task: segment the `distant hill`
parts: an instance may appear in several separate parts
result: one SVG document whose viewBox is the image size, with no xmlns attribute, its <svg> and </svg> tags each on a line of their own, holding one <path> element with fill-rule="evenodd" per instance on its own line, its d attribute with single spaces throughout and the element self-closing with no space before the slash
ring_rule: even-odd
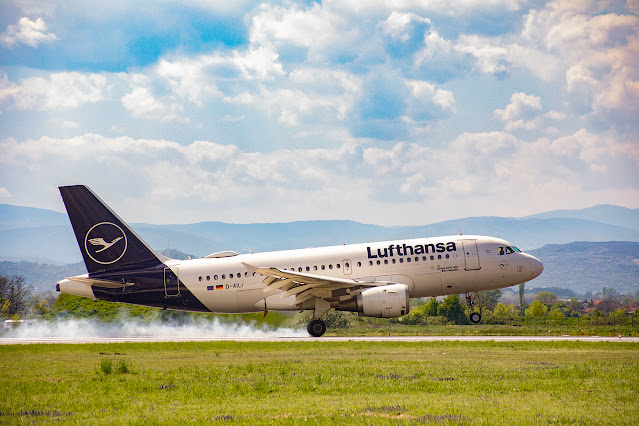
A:
<svg viewBox="0 0 639 426">
<path fill-rule="evenodd" d="M 535 250 L 528 252 L 540 259 L 544 265 L 544 272 L 528 284 L 529 288 L 552 287 L 567 288 L 582 294 L 587 291 L 598 292 L 605 286 L 614 288 L 618 291 L 627 294 L 635 294 L 639 289 L 639 242 L 575 242 L 561 245 L 547 245 Z"/>
<path fill-rule="evenodd" d="M 0 274 L 11 277 L 16 276 L 21 276 L 25 278 L 27 285 L 32 287 L 35 293 L 42 292 L 51 292 L 55 291 L 55 286 L 58 281 L 66 277 L 79 275 L 88 273 L 83 262 L 66 265 L 60 265 L 40 264 L 24 261 L 16 262 L 0 261 Z"/>
<path fill-rule="evenodd" d="M 290 249 L 341 244 L 456 234 L 460 231 L 466 234 L 492 235 L 503 238 L 522 249 L 527 250 L 550 244 L 563 244 L 575 241 L 639 241 L 639 221 L 635 210 L 614 206 L 598 206 L 589 209 L 551 212 L 525 218 L 483 217 L 472 217 L 419 226 L 386 227 L 359 223 L 351 221 L 303 221 L 286 223 L 230 224 L 218 222 L 206 222 L 182 225 L 153 225 L 141 223 L 131 225 L 152 248 L 159 249 L 172 249 L 200 257 L 217 251 L 232 250 L 242 253 Z M 0 260 L 17 261 L 24 260 L 36 263 L 59 264 L 75 263 L 81 260 L 81 255 L 68 219 L 64 214 L 47 210 L 5 205 L 0 205 Z M 602 216 L 606 222 L 591 220 Z M 562 217 L 570 214 L 583 217 Z"/>
<path fill-rule="evenodd" d="M 62 213 L 50 210 L 26 207 L 16 206 L 5 204 L 0 204 L 0 230 L 44 227 L 53 226 L 70 225 L 67 215 Z"/>
<path fill-rule="evenodd" d="M 578 210 L 557 210 L 525 217 L 527 218 L 538 218 L 542 219 L 557 218 L 575 218 L 582 219 L 629 228 L 630 229 L 639 230 L 639 209 L 631 209 L 624 207 L 606 204 Z"/>
</svg>

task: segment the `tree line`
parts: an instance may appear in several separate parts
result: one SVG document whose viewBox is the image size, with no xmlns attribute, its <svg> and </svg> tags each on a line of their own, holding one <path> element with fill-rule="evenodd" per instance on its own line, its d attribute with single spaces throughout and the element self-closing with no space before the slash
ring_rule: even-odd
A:
<svg viewBox="0 0 639 426">
<path fill-rule="evenodd" d="M 42 315 L 48 312 L 55 302 L 56 296 L 52 294 L 34 294 L 31 286 L 27 285 L 26 280 L 20 276 L 8 277 L 10 276 L 0 275 L 0 318 L 5 319 L 21 319 L 31 314 L 36 315 Z"/>
<path fill-rule="evenodd" d="M 485 322 L 488 318 L 499 319 L 512 319 L 526 317 L 542 318 L 607 317 L 612 316 L 620 318 L 639 310 L 639 290 L 632 296 L 622 295 L 611 287 L 603 287 L 598 300 L 581 300 L 574 296 L 570 301 L 560 300 L 555 293 L 547 291 L 538 291 L 532 301 L 523 297 L 523 285 L 520 289 L 519 305 L 503 302 L 501 289 L 475 293 L 475 310 L 481 314 Z M 56 315 L 57 310 L 51 311 L 59 296 L 52 293 L 34 294 L 23 277 L 0 275 L 0 319 L 16 319 L 40 317 L 45 316 L 49 313 Z M 463 301 L 463 295 L 449 295 L 442 299 L 432 298 L 426 300 L 412 299 L 410 313 L 400 319 L 392 320 L 408 324 L 441 324 L 445 323 L 470 324 L 469 317 L 471 312 Z M 99 306 L 105 311 L 126 311 L 135 316 L 146 315 L 155 312 L 155 309 L 102 302 L 101 304 L 92 303 L 85 308 L 82 315 L 87 316 Z M 330 311 L 327 315 L 327 325 L 340 328 L 359 320 L 352 316 L 345 317 L 346 313 Z M 78 308 L 79 298 L 71 297 L 64 300 L 57 311 L 65 311 L 73 315 L 73 310 Z M 111 312 L 111 317 L 118 314 Z M 182 316 L 190 314 L 182 312 Z M 145 312 L 138 312 L 141 308 Z"/>
</svg>

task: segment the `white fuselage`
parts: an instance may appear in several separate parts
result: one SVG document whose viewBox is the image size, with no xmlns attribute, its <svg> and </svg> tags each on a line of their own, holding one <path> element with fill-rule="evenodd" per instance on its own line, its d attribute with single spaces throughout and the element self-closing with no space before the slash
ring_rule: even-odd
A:
<svg viewBox="0 0 639 426">
<path fill-rule="evenodd" d="M 535 257 L 519 252 L 503 253 L 503 248 L 511 245 L 506 241 L 491 237 L 459 235 L 451 236 L 359 244 L 237 255 L 225 257 L 194 259 L 182 261 L 172 260 L 165 263 L 178 277 L 180 282 L 212 312 L 234 313 L 273 310 L 297 310 L 314 308 L 294 304 L 294 295 L 281 299 L 282 291 L 272 290 L 265 292 L 264 275 L 249 272 L 244 264 L 297 271 L 309 274 L 356 280 L 395 282 L 407 285 L 411 298 L 457 294 L 502 288 L 529 281 L 541 273 L 543 266 Z"/>
</svg>

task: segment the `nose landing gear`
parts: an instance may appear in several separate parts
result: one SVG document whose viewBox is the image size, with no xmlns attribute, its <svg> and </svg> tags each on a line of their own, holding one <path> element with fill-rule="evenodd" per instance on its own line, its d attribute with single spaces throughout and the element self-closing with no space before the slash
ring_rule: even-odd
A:
<svg viewBox="0 0 639 426">
<path fill-rule="evenodd" d="M 481 314 L 474 312 L 474 294 L 472 293 L 466 293 L 465 295 L 468 308 L 471 313 L 470 316 L 470 321 L 474 324 L 478 324 L 481 320 Z"/>
</svg>

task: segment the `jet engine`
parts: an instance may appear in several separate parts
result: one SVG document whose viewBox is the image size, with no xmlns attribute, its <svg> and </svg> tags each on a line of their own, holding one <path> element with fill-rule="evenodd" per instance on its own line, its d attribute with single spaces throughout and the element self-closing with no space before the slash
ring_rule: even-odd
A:
<svg viewBox="0 0 639 426">
<path fill-rule="evenodd" d="M 401 284 L 391 284 L 367 289 L 363 291 L 355 298 L 339 303 L 338 310 L 347 311 L 358 312 L 365 316 L 383 318 L 399 317 L 408 314 L 410 307 L 408 286 Z"/>
</svg>

